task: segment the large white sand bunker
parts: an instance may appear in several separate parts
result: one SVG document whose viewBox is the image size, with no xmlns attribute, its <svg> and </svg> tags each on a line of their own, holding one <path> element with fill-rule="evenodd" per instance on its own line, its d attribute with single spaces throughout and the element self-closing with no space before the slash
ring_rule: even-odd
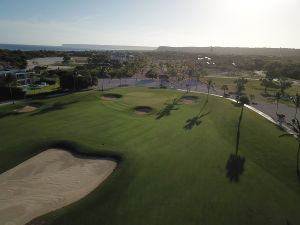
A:
<svg viewBox="0 0 300 225">
<path fill-rule="evenodd" d="M 57 149 L 51 149 L 41 153 L 10 170 L 0 174 L 0 225 L 15 225 L 24 224 L 41 215 L 67 205 L 80 199 L 96 188 L 97 186 L 111 174 L 117 165 L 115 161 L 108 159 L 75 156 L 66 151 Z"/>
</svg>

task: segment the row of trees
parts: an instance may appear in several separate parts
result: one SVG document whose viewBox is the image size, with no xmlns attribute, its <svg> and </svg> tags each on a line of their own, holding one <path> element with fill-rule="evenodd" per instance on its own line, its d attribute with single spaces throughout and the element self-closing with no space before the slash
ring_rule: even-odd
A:
<svg viewBox="0 0 300 225">
<path fill-rule="evenodd" d="M 156 79 L 158 78 L 162 81 L 166 80 L 172 84 L 185 84 L 188 92 L 189 92 L 192 81 L 196 81 L 196 90 L 199 83 L 202 83 L 201 79 L 207 74 L 205 68 L 195 60 L 191 60 L 189 61 L 168 61 L 156 63 L 152 62 L 149 67 L 145 75 L 147 77 L 152 79 Z"/>
<path fill-rule="evenodd" d="M 102 83 L 101 87 L 102 91 L 104 88 L 104 79 L 108 78 L 111 79 L 116 78 L 120 80 L 120 86 L 122 83 L 122 79 L 136 76 L 136 80 L 139 73 L 143 73 L 144 64 L 143 60 L 139 59 L 135 59 L 130 61 L 122 62 L 115 60 L 111 60 L 108 53 L 105 52 L 96 54 L 88 58 L 88 64 L 76 67 L 73 71 L 62 71 L 58 72 L 58 76 L 60 80 L 60 85 L 62 89 L 68 89 L 79 90 L 90 86 L 97 85 L 99 79 Z"/>
<path fill-rule="evenodd" d="M 267 64 L 266 64 L 265 68 L 267 77 L 270 79 L 278 78 L 283 77 L 296 79 L 300 79 L 300 62 L 286 61 L 275 61 Z"/>
</svg>

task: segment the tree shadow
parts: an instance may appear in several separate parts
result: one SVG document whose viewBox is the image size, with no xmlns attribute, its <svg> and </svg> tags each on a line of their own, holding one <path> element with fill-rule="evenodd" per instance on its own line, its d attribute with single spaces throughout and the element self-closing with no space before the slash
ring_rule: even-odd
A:
<svg viewBox="0 0 300 225">
<path fill-rule="evenodd" d="M 199 126 L 202 123 L 201 118 L 209 114 L 211 112 L 208 112 L 204 114 L 199 114 L 194 117 L 189 119 L 186 121 L 186 125 L 184 127 L 185 129 L 190 130 L 194 128 L 195 126 Z"/>
<path fill-rule="evenodd" d="M 170 116 L 171 112 L 175 110 L 178 110 L 178 108 L 175 108 L 180 105 L 180 98 L 175 99 L 170 103 L 165 103 L 165 107 L 157 113 L 157 117 L 156 118 L 157 120 L 167 116 Z"/>
<path fill-rule="evenodd" d="M 291 224 L 287 218 L 286 219 L 286 225 L 291 225 Z"/>
<path fill-rule="evenodd" d="M 3 113 L 0 113 L 0 119 L 10 116 L 13 116 L 20 115 L 20 113 L 14 112 L 7 112 Z"/>
<path fill-rule="evenodd" d="M 245 169 L 244 170 L 245 160 L 246 162 L 245 158 L 239 155 L 235 154 L 230 154 L 226 166 L 227 173 L 226 175 L 230 182 L 234 182 L 238 183 L 240 179 L 240 177 L 244 171 Z"/>
<path fill-rule="evenodd" d="M 241 112 L 239 117 L 238 126 L 236 140 L 236 148 L 235 150 L 237 156 L 238 154 L 240 139 L 240 130 L 241 122 L 243 117 L 243 113 L 244 107 L 242 107 Z"/>
<path fill-rule="evenodd" d="M 66 108 L 66 106 L 77 103 L 79 101 L 71 101 L 69 102 L 56 102 L 52 105 L 42 109 L 39 111 L 30 115 L 31 116 L 41 115 L 51 112 L 59 110 L 62 110 Z"/>
<path fill-rule="evenodd" d="M 186 121 L 186 125 L 185 123 L 184 129 L 189 130 L 193 129 L 195 126 L 199 126 L 201 123 L 202 122 L 201 119 L 202 118 L 210 113 L 211 112 L 203 113 L 203 111 L 205 108 L 208 102 L 206 101 L 205 101 L 202 107 L 197 115 L 187 120 Z"/>
<path fill-rule="evenodd" d="M 230 181 L 231 182 L 239 182 L 240 177 L 244 171 L 244 166 L 246 159 L 238 154 L 240 141 L 240 130 L 241 122 L 243 117 L 243 113 L 244 109 L 243 104 L 242 107 L 238 122 L 238 126 L 236 138 L 235 154 L 230 154 L 226 165 L 227 175 L 226 175 Z"/>
</svg>

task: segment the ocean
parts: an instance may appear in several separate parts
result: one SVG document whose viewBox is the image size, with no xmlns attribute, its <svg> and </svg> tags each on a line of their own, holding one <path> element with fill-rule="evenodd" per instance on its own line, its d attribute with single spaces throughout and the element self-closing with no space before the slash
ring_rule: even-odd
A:
<svg viewBox="0 0 300 225">
<path fill-rule="evenodd" d="M 99 45 L 77 44 L 64 44 L 60 46 L 56 46 L 36 45 L 31 45 L 9 44 L 0 44 L 0 49 L 12 50 L 31 51 L 38 51 L 42 50 L 53 51 L 123 51 L 121 50 L 130 51 L 149 51 L 157 49 L 157 47 L 136 46 L 132 46 L 110 45 Z"/>
<path fill-rule="evenodd" d="M 13 50 L 30 51 L 38 51 L 42 50 L 51 51 L 83 51 L 86 49 L 78 48 L 74 48 L 59 46 L 55 46 L 37 45 L 28 45 L 10 44 L 0 44 L 0 49 Z"/>
</svg>

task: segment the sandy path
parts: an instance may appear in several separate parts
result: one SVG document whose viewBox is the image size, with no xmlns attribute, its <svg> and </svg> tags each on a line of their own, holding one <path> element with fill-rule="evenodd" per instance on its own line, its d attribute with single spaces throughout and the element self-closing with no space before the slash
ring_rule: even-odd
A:
<svg viewBox="0 0 300 225">
<path fill-rule="evenodd" d="M 116 166 L 116 162 L 108 159 L 102 159 L 74 156 L 70 153 L 66 151 L 57 149 L 51 149 L 37 155 L 6 172 L 0 174 L 0 225 L 15 225 L 24 224 L 39 216 L 79 200 L 93 190 L 112 173 Z"/>
</svg>

